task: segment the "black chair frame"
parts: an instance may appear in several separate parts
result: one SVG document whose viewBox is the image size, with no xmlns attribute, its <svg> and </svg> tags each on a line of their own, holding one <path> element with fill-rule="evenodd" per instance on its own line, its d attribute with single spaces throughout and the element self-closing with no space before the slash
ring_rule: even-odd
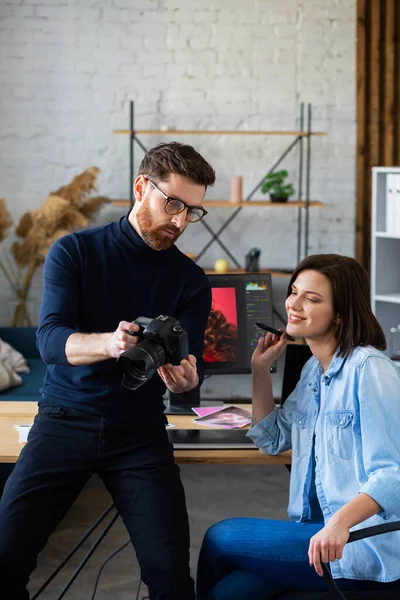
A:
<svg viewBox="0 0 400 600">
<path fill-rule="evenodd" d="M 327 584 L 328 592 L 299 592 L 291 591 L 280 596 L 278 600 L 374 600 L 400 600 L 400 582 L 398 588 L 386 590 L 343 591 L 339 589 L 331 575 L 330 571 L 326 564 L 322 565 L 324 577 Z M 351 543 L 366 538 L 382 534 L 400 530 L 400 521 L 396 521 L 390 523 L 368 527 L 352 532 L 347 543 Z"/>
</svg>

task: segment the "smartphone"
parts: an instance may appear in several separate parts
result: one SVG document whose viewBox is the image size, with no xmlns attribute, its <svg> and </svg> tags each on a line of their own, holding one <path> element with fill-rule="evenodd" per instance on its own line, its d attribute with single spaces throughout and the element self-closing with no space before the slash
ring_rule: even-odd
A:
<svg viewBox="0 0 400 600">
<path fill-rule="evenodd" d="M 272 333 L 279 336 L 282 335 L 283 332 L 261 322 L 256 322 L 256 325 L 261 329 Z M 294 337 L 286 333 L 287 339 L 290 341 L 295 341 Z"/>
</svg>

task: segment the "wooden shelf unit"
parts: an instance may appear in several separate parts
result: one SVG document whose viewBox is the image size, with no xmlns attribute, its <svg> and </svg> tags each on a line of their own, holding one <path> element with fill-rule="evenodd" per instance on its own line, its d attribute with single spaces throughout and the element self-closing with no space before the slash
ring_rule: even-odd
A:
<svg viewBox="0 0 400 600">
<path fill-rule="evenodd" d="M 201 204 L 206 208 L 212 207 L 219 208 L 228 208 L 235 209 L 239 207 L 242 208 L 247 208 L 251 207 L 255 208 L 259 207 L 259 208 L 263 207 L 267 208 L 271 207 L 292 208 L 306 208 L 306 202 L 297 200 L 289 201 L 286 203 L 276 203 L 269 201 L 253 201 L 253 200 L 236 203 L 232 203 L 228 200 L 206 200 Z M 119 207 L 129 207 L 131 204 L 130 200 L 121 199 L 119 200 L 112 200 L 112 205 Z M 324 203 L 317 201 L 309 201 L 309 207 L 323 207 Z"/>
<path fill-rule="evenodd" d="M 326 132 L 314 131 L 315 132 L 299 131 L 263 131 L 229 130 L 181 130 L 173 129 L 151 130 L 124 130 L 116 129 L 113 133 L 123 135 L 170 135 L 174 134 L 179 135 L 240 135 L 263 136 L 273 135 L 280 136 L 285 136 L 285 135 L 298 137 L 319 136 L 327 135 Z"/>
<path fill-rule="evenodd" d="M 279 207 L 297 209 L 297 264 L 301 260 L 303 243 L 304 247 L 303 256 L 307 256 L 309 247 L 309 208 L 324 206 L 322 202 L 310 200 L 311 154 L 311 137 L 325 136 L 327 132 L 317 131 L 312 131 L 312 110 L 309 102 L 306 111 L 304 103 L 300 103 L 299 129 L 287 131 L 283 130 L 265 130 L 261 131 L 200 129 L 196 130 L 190 130 L 170 128 L 154 129 L 136 129 L 134 117 L 134 102 L 130 101 L 130 117 L 128 129 L 115 129 L 113 133 L 129 136 L 130 145 L 129 194 L 129 200 L 119 199 L 111 201 L 115 207 L 128 207 L 133 204 L 134 162 L 134 148 L 135 142 L 139 145 L 142 151 L 147 152 L 146 148 L 139 138 L 140 135 L 167 135 L 171 138 L 181 135 L 256 136 L 289 136 L 294 138 L 271 167 L 265 171 L 270 173 L 276 170 L 282 161 L 291 151 L 294 147 L 299 146 L 299 169 L 298 200 L 290 200 L 286 203 L 274 203 L 270 201 L 252 200 L 255 193 L 262 185 L 266 176 L 265 174 L 242 203 L 232 203 L 228 200 L 204 200 L 204 208 L 229 208 L 233 210 L 216 232 L 205 219 L 200 222 L 210 235 L 210 239 L 197 254 L 194 259 L 197 263 L 212 243 L 217 242 L 234 266 L 239 269 L 244 268 L 221 239 L 221 235 L 242 209 L 250 207 Z"/>
<path fill-rule="evenodd" d="M 292 274 L 292 272 L 286 271 L 281 271 L 274 268 L 268 269 L 262 268 L 264 269 L 260 269 L 259 273 L 269 273 L 275 277 L 290 277 Z M 248 273 L 249 276 L 251 276 L 251 273 L 249 273 L 243 269 L 231 269 L 225 274 L 243 274 Z M 203 268 L 206 274 L 218 274 L 214 269 Z"/>
</svg>

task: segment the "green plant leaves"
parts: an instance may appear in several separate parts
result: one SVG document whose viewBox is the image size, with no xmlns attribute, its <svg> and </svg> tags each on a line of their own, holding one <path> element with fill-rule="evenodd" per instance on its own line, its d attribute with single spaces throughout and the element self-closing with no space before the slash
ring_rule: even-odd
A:
<svg viewBox="0 0 400 600">
<path fill-rule="evenodd" d="M 288 198 L 290 196 L 294 194 L 294 189 L 293 184 L 289 183 L 284 184 L 284 180 L 288 177 L 288 170 L 282 170 L 280 171 L 272 172 L 267 174 L 262 184 L 261 189 L 261 193 L 270 193 L 276 196 L 284 197 Z"/>
</svg>

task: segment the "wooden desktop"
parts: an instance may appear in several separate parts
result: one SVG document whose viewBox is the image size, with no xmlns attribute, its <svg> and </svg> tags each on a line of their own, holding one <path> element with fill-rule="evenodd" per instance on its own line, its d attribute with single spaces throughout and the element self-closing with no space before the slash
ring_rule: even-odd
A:
<svg viewBox="0 0 400 600">
<path fill-rule="evenodd" d="M 208 450 L 196 449 L 181 449 L 174 452 L 177 463 L 184 464 L 275 464 L 281 465 L 291 464 L 291 452 L 286 452 L 273 456 L 268 456 L 262 453 L 255 447 L 254 449 L 239 449 L 235 450 L 213 449 Z M 37 411 L 37 402 L 24 402 L 0 401 L 0 463 L 12 463 L 16 462 L 23 446 L 19 441 L 19 435 L 14 425 L 32 424 Z M 202 426 L 192 422 L 196 415 L 168 415 L 169 422 L 179 429 L 202 429 Z M 241 405 L 245 408 L 249 408 L 249 405 Z"/>
</svg>

